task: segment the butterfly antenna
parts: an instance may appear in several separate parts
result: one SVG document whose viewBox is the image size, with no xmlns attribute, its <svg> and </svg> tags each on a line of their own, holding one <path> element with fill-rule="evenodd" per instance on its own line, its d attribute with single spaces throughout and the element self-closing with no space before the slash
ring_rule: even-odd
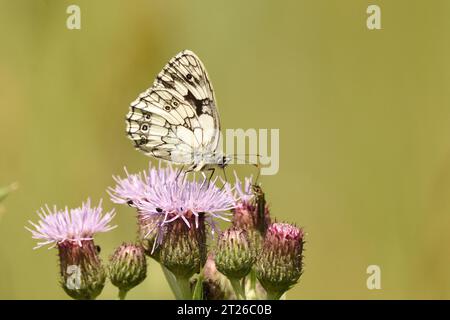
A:
<svg viewBox="0 0 450 320">
<path fill-rule="evenodd" d="M 254 166 L 258 166 L 257 162 L 256 164 L 246 160 L 245 158 L 239 158 L 242 156 L 246 157 L 247 156 L 251 156 L 262 157 L 261 155 L 257 154 L 234 154 L 230 156 L 235 160 L 239 160 L 243 162 L 244 162 L 244 164 L 252 165 Z"/>
<path fill-rule="evenodd" d="M 233 155 L 233 158 L 237 160 L 241 160 L 246 164 L 251 165 L 257 168 L 258 170 L 258 172 L 255 181 L 255 185 L 257 185 L 261 172 L 261 167 L 259 163 L 254 163 L 244 160 L 246 159 L 238 158 L 238 155 Z M 258 154 L 254 154 L 254 156 L 261 157 L 263 157 L 262 156 Z M 249 156 L 252 155 L 251 153 Z"/>
<path fill-rule="evenodd" d="M 228 181 L 225 168 L 224 166 L 222 169 L 223 170 L 223 174 L 225 179 L 226 184 Z"/>
<path fill-rule="evenodd" d="M 252 163 L 248 161 L 246 161 L 246 159 L 241 158 L 237 157 L 241 155 L 232 155 L 232 158 L 235 160 L 240 160 L 244 162 L 244 164 L 252 165 L 258 169 L 258 173 L 255 182 L 256 185 L 260 176 L 261 171 L 261 167 L 260 167 L 259 163 Z M 255 156 L 261 157 L 261 155 L 257 154 Z"/>
</svg>

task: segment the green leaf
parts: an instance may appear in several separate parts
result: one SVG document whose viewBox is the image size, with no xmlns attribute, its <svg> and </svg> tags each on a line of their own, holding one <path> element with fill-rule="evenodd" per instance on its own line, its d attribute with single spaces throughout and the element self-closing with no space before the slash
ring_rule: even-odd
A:
<svg viewBox="0 0 450 320">
<path fill-rule="evenodd" d="M 203 300 L 203 280 L 204 278 L 202 273 L 198 276 L 197 280 L 193 293 L 192 300 Z"/>
<path fill-rule="evenodd" d="M 169 285 L 177 300 L 182 300 L 183 298 L 180 288 L 177 282 L 176 278 L 173 274 L 173 273 L 168 270 L 163 264 L 160 264 L 162 268 L 164 274 Z"/>
</svg>

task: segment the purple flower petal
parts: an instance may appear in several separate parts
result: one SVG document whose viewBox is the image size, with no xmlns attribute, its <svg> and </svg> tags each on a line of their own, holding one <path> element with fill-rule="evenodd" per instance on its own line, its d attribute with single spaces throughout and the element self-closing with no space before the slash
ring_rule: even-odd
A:
<svg viewBox="0 0 450 320">
<path fill-rule="evenodd" d="M 95 233 L 109 231 L 117 227 L 109 225 L 115 214 L 113 210 L 102 215 L 101 200 L 97 207 L 91 207 L 89 198 L 81 207 L 69 210 L 67 207 L 63 210 L 58 210 L 55 205 L 51 210 L 47 205 L 39 211 L 37 213 L 40 219 L 37 223 L 29 222 L 33 228 L 24 227 L 32 233 L 32 238 L 40 240 L 35 248 L 38 248 L 48 244 L 55 244 L 67 241 L 72 241 L 77 243 L 81 246 L 81 240 L 92 240 Z"/>
</svg>

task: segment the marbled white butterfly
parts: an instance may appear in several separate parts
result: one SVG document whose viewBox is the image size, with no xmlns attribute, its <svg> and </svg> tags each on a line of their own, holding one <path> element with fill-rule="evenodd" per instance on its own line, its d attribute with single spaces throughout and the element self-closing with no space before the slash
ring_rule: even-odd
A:
<svg viewBox="0 0 450 320">
<path fill-rule="evenodd" d="M 187 171 L 198 171 L 212 169 L 216 167 L 224 168 L 232 159 L 218 150 L 220 131 L 220 122 L 213 89 L 204 65 L 192 51 L 184 50 L 173 57 L 158 75 L 152 86 L 131 103 L 130 110 L 127 116 L 127 133 L 130 139 L 134 141 L 136 147 L 147 155 L 179 164 L 188 166 Z"/>
</svg>

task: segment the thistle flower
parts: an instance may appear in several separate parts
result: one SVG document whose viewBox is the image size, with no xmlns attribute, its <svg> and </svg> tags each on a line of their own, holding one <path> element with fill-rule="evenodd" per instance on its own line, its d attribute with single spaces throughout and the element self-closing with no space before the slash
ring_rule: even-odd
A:
<svg viewBox="0 0 450 320">
<path fill-rule="evenodd" d="M 94 299 L 102 292 L 106 278 L 106 273 L 104 268 L 98 255 L 98 248 L 92 240 L 82 240 L 80 246 L 78 242 L 67 241 L 58 243 L 58 248 L 60 264 L 60 284 L 65 292 L 74 299 L 81 300 L 89 300 Z"/>
<path fill-rule="evenodd" d="M 102 215 L 102 200 L 99 205 L 91 208 L 90 199 L 88 199 L 81 207 L 69 210 L 67 207 L 63 210 L 58 210 L 54 205 L 53 210 L 46 206 L 47 213 L 42 207 L 37 213 L 41 221 L 36 224 L 30 221 L 29 222 L 35 230 L 24 227 L 32 233 L 32 238 L 41 240 L 34 249 L 50 244 L 56 245 L 65 242 L 74 242 L 81 246 L 83 240 L 92 240 L 95 233 L 110 231 L 116 227 L 109 225 L 115 214 L 113 210 Z"/>
<path fill-rule="evenodd" d="M 52 247 L 57 246 L 59 255 L 60 265 L 60 281 L 61 285 L 67 294 L 75 299 L 94 299 L 100 294 L 105 284 L 106 274 L 98 254 L 98 250 L 94 243 L 93 238 L 94 234 L 100 232 L 106 232 L 116 227 L 109 224 L 114 215 L 113 210 L 103 215 L 102 213 L 101 201 L 97 207 L 91 207 L 89 200 L 79 208 L 59 210 L 55 207 L 52 210 L 46 206 L 47 212 L 43 209 L 38 214 L 40 221 L 36 224 L 30 221 L 35 230 L 25 227 L 31 232 L 34 239 L 43 240 L 37 244 L 36 248 L 49 244 L 53 244 Z"/>
<path fill-rule="evenodd" d="M 206 237 L 204 225 L 204 220 L 201 215 L 199 220 L 199 224 L 197 228 L 190 227 L 181 220 L 176 220 L 167 226 L 167 232 L 163 242 L 159 249 L 160 262 L 175 275 L 178 279 L 188 279 L 194 274 L 199 272 L 201 268 L 206 262 Z M 187 217 L 188 221 L 194 219 L 193 215 Z"/>
<path fill-rule="evenodd" d="M 146 257 L 142 247 L 131 244 L 124 243 L 115 250 L 114 254 L 110 257 L 109 272 L 111 283 L 115 286 L 119 288 L 119 295 L 122 300 L 128 291 L 138 285 L 145 280 L 147 271 Z"/>
<path fill-rule="evenodd" d="M 114 188 L 109 188 L 109 193 L 113 202 L 122 204 L 126 203 L 137 209 L 141 226 L 145 226 L 146 219 L 153 228 L 147 228 L 146 237 L 154 232 L 157 234 L 152 253 L 162 241 L 162 237 L 166 232 L 166 226 L 177 220 L 182 220 L 190 229 L 191 225 L 198 228 L 200 216 L 204 216 L 205 221 L 215 230 L 216 220 L 220 219 L 228 221 L 226 212 L 236 207 L 236 201 L 227 182 L 223 188 L 219 188 L 215 185 L 216 179 L 209 181 L 204 174 L 198 179 L 189 180 L 187 174 L 179 172 L 169 165 L 163 168 L 160 164 L 159 168 L 150 167 L 147 171 L 136 174 L 127 174 L 127 178 L 113 177 L 117 184 Z"/>
<path fill-rule="evenodd" d="M 260 186 L 253 184 L 253 177 L 245 178 L 244 182 L 243 184 L 236 175 L 236 181 L 234 187 L 237 205 L 233 211 L 234 213 L 232 223 L 233 221 L 233 226 L 248 230 L 254 230 L 259 231 L 262 235 L 264 233 L 270 223 L 269 209 L 265 201 L 264 194 Z"/>
<path fill-rule="evenodd" d="M 254 194 L 252 189 L 253 183 L 253 178 L 252 176 L 248 177 L 245 178 L 243 183 L 240 179 L 239 179 L 236 172 L 234 172 L 235 178 L 235 183 L 234 188 L 236 196 L 236 200 L 240 203 L 241 206 L 249 204 L 253 199 L 254 198 Z"/>
<path fill-rule="evenodd" d="M 254 184 L 252 177 L 245 178 L 243 184 L 239 179 L 235 173 L 236 181 L 234 187 L 234 191 L 237 203 L 236 207 L 233 211 L 232 223 L 234 227 L 246 230 L 249 241 L 250 241 L 252 250 L 259 253 L 267 227 L 270 223 L 269 207 L 266 203 L 264 194 L 260 186 Z"/>
<path fill-rule="evenodd" d="M 304 235 L 303 230 L 286 223 L 272 223 L 269 227 L 267 231 L 262 249 L 256 264 L 256 274 L 261 284 L 266 290 L 270 299 L 278 299 L 286 291 L 291 287 L 296 284 L 302 272 L 302 255 L 304 239 Z"/>
</svg>

